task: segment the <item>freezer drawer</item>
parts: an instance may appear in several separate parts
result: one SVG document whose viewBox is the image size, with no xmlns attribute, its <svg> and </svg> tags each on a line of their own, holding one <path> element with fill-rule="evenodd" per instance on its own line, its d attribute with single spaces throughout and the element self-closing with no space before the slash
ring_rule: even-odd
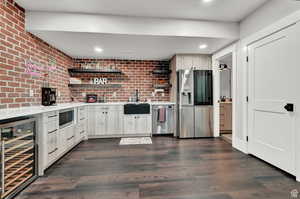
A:
<svg viewBox="0 0 300 199">
<path fill-rule="evenodd" d="M 194 138 L 194 134 L 195 130 L 194 125 L 194 106 L 181 106 L 183 107 L 179 107 L 179 112 L 180 110 L 179 117 L 180 117 L 179 120 L 180 121 L 179 126 L 180 131 L 179 136 L 181 138 Z"/>
<path fill-rule="evenodd" d="M 213 106 L 195 106 L 194 110 L 195 114 L 195 138 L 206 137 L 213 137 Z"/>
</svg>

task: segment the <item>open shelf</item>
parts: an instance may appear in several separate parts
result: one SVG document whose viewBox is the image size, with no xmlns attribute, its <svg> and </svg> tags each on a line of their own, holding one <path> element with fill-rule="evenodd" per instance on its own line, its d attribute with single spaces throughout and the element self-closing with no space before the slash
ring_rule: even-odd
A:
<svg viewBox="0 0 300 199">
<path fill-rule="evenodd" d="M 162 75 L 167 75 L 171 73 L 172 71 L 168 69 L 156 69 L 152 71 L 153 74 Z"/>
<path fill-rule="evenodd" d="M 155 84 L 154 83 L 153 88 L 158 89 L 167 89 L 172 87 L 172 85 L 170 84 Z"/>
<path fill-rule="evenodd" d="M 100 85 L 96 84 L 69 84 L 68 86 L 71 88 L 120 88 L 123 86 L 120 84 L 103 84 L 105 85 L 98 84 Z"/>
<path fill-rule="evenodd" d="M 122 71 L 115 69 L 93 69 L 77 68 L 70 68 L 72 69 L 68 69 L 68 70 L 70 74 L 83 73 L 102 74 L 121 74 L 122 72 Z"/>
</svg>

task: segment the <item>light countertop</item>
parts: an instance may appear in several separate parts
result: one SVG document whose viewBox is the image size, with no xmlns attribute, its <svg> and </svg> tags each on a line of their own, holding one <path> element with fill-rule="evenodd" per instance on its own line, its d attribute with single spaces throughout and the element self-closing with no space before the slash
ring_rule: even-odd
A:
<svg viewBox="0 0 300 199">
<path fill-rule="evenodd" d="M 129 103 L 127 102 L 111 102 L 109 103 L 65 103 L 59 104 L 55 106 L 35 106 L 18 108 L 4 109 L 0 109 L 0 120 L 3 120 L 18 117 L 34 115 L 40 114 L 53 111 L 57 111 L 65 109 L 74 108 L 83 106 L 87 106 L 116 105 L 123 105 Z M 169 105 L 175 104 L 171 102 L 151 102 L 148 104 L 153 105 L 161 105 L 165 104 Z M 139 102 L 142 103 L 144 102 Z"/>
<path fill-rule="evenodd" d="M 221 101 L 218 103 L 223 104 L 232 104 L 232 102 L 231 101 L 221 102 Z"/>
</svg>

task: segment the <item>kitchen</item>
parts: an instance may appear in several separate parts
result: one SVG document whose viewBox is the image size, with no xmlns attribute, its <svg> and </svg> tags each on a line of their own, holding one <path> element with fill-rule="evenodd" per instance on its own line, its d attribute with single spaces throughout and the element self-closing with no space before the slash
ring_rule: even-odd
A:
<svg viewBox="0 0 300 199">
<path fill-rule="evenodd" d="M 276 139 L 281 136 L 269 122 L 264 126 L 252 116 L 258 114 L 263 122 L 276 113 L 278 128 L 291 126 L 283 116 L 295 117 L 297 101 L 294 96 L 284 101 L 284 112 L 269 105 L 256 108 L 253 103 L 260 102 L 252 89 L 267 89 L 262 86 L 251 86 L 255 81 L 247 76 L 258 78 L 262 77 L 253 70 L 246 71 L 247 62 L 266 76 L 266 72 L 255 64 L 268 63 L 280 68 L 282 61 L 261 60 L 277 51 L 254 51 L 259 47 L 269 44 L 264 38 L 277 33 L 289 35 L 274 38 L 291 38 L 284 47 L 299 49 L 294 34 L 298 31 L 299 3 L 294 1 L 284 3 L 276 0 L 258 0 L 248 3 L 231 0 L 226 4 L 217 0 L 191 0 L 187 3 L 173 1 L 172 8 L 184 7 L 177 14 L 168 9 L 170 2 L 146 2 L 146 7 L 136 0 L 123 6 L 122 2 L 114 4 L 103 0 L 85 5 L 80 1 L 57 2 L 53 1 L 37 2 L 14 0 L 3 0 L 1 4 L 0 67 L 1 194 L 1 198 L 74 198 L 74 194 L 81 198 L 174 198 L 258 198 L 265 193 L 283 199 L 290 191 L 299 189 L 299 161 L 296 157 L 296 144 L 286 144 L 289 140 L 281 138 L 284 143 L 272 140 L 272 151 L 277 150 L 279 159 L 269 155 L 270 149 L 264 148 L 263 142 L 269 143 L 266 137 L 257 137 L 256 133 L 268 129 L 267 133 L 275 131 Z M 278 9 L 284 7 L 287 12 L 257 24 L 261 18 L 265 18 L 274 6 Z M 268 178 L 273 179 L 275 185 L 282 185 L 282 190 L 276 190 L 270 186 Z M 278 31 L 289 24 L 293 24 L 287 33 Z M 268 84 L 274 80 L 261 78 L 261 85 Z M 256 41 L 266 43 L 254 47 Z M 290 57 L 293 62 L 295 56 L 292 52 Z M 291 160 L 293 164 L 283 164 Z M 256 56 L 256 52 L 265 56 Z M 110 5 L 102 7 L 101 3 Z M 277 97 L 271 93 L 269 97 Z M 281 75 L 286 73 L 281 69 Z M 250 61 L 257 58 L 257 62 Z"/>
</svg>

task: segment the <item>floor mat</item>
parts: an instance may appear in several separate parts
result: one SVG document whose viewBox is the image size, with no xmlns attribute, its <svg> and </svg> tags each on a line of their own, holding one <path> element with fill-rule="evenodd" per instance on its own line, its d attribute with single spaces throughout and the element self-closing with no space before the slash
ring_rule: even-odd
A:
<svg viewBox="0 0 300 199">
<path fill-rule="evenodd" d="M 152 139 L 149 137 L 140 137 L 138 138 L 122 138 L 119 144 L 120 145 L 137 145 L 148 144 L 152 144 Z"/>
</svg>

